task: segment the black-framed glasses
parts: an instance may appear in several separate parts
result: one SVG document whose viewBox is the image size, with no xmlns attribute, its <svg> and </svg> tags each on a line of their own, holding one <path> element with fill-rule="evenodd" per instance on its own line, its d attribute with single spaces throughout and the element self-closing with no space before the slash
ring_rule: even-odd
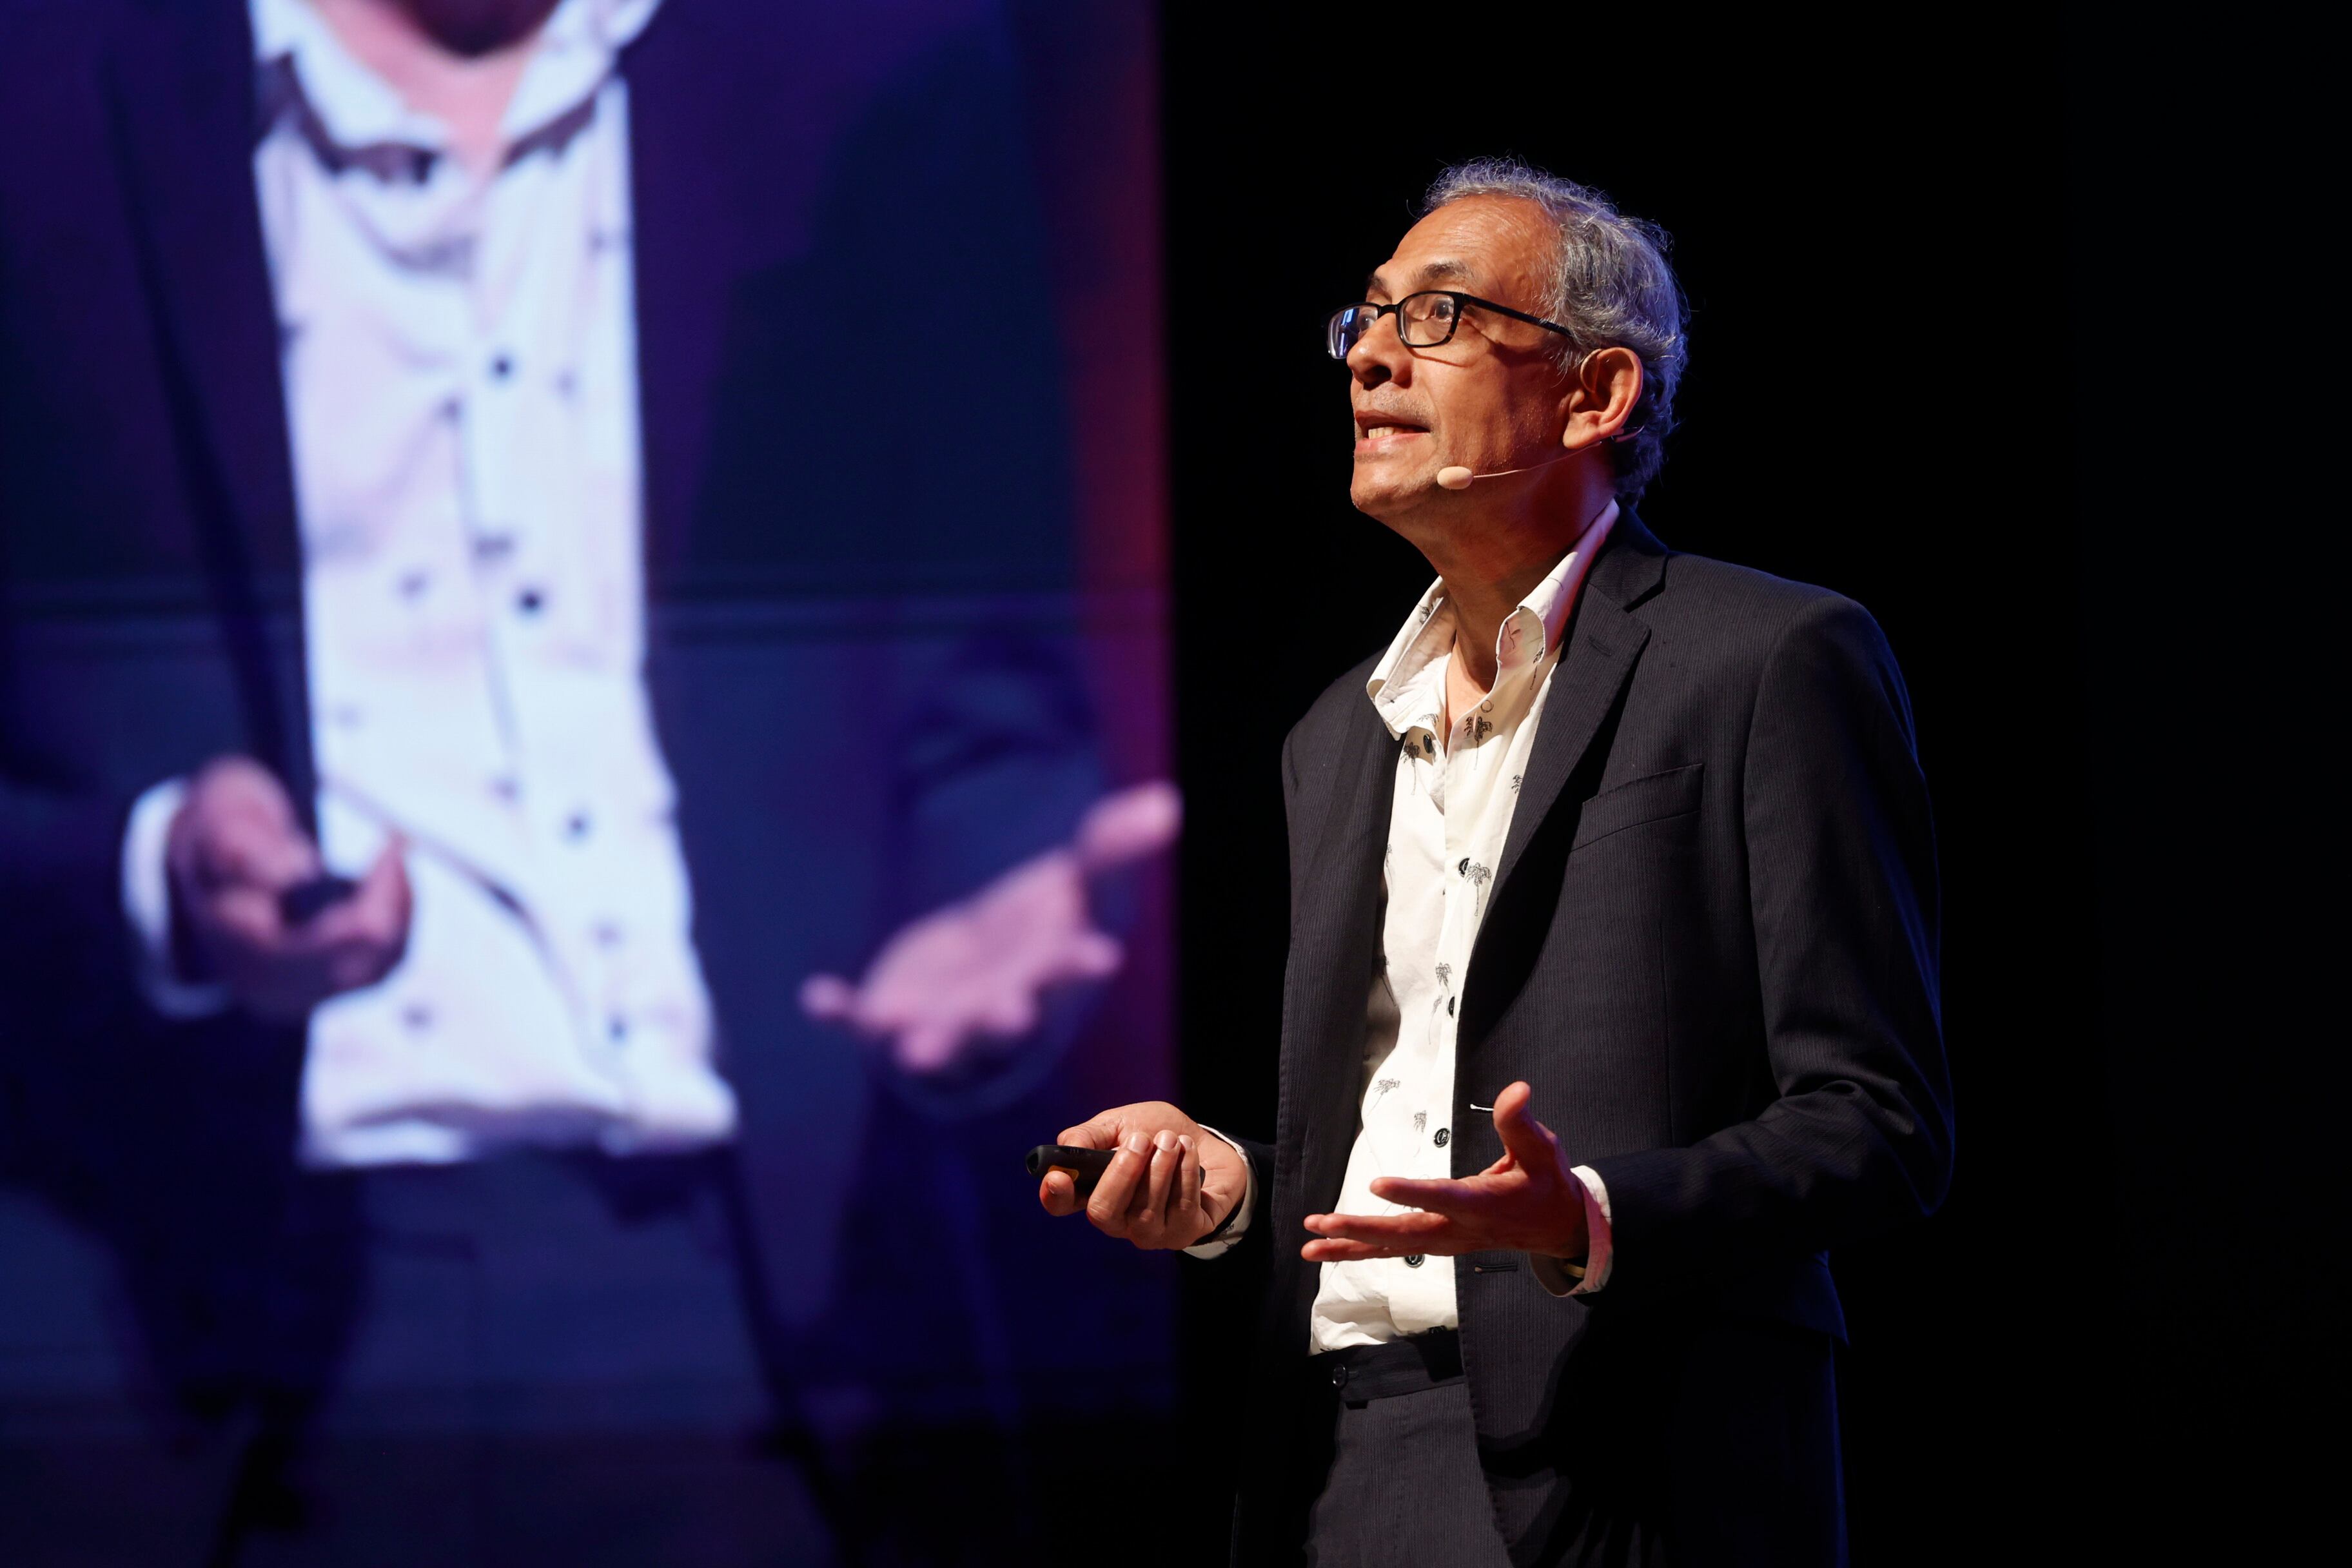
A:
<svg viewBox="0 0 2352 1568">
<path fill-rule="evenodd" d="M 1394 315 L 1401 340 L 1409 348 L 1436 347 L 1449 342 L 1459 324 L 1464 307 L 1473 306 L 1573 338 L 1569 327 L 1482 298 L 1454 290 L 1425 290 L 1411 294 L 1391 305 L 1361 300 L 1336 310 L 1327 322 L 1327 347 L 1332 358 L 1342 361 L 1382 315 Z"/>
</svg>

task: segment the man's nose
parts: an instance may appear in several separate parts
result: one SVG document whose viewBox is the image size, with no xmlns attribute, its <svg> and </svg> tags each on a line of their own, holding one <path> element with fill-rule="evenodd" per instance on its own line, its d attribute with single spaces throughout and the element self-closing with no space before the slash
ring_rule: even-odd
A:
<svg viewBox="0 0 2352 1568">
<path fill-rule="evenodd" d="M 1409 379 L 1412 356 L 1402 342 L 1395 316 L 1385 315 L 1374 322 L 1350 348 L 1345 360 L 1357 384 L 1366 387 Z"/>
</svg>

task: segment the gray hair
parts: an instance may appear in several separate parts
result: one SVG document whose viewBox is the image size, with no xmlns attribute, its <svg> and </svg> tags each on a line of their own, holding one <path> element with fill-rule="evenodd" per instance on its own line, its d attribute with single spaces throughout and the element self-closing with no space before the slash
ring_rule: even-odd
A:
<svg viewBox="0 0 2352 1568">
<path fill-rule="evenodd" d="M 1470 161 L 1445 169 L 1427 191 L 1423 215 L 1454 200 L 1481 195 L 1515 197 L 1538 205 L 1556 230 L 1555 252 L 1543 313 L 1571 331 L 1559 352 L 1563 369 L 1571 373 L 1586 354 L 1608 347 L 1625 347 L 1640 357 L 1644 387 L 1628 423 L 1625 437 L 1611 445 L 1618 493 L 1636 498 L 1661 468 L 1664 439 L 1673 427 L 1674 396 L 1686 360 L 1686 305 L 1667 258 L 1670 238 L 1660 226 L 1619 212 L 1604 194 L 1509 157 Z"/>
</svg>

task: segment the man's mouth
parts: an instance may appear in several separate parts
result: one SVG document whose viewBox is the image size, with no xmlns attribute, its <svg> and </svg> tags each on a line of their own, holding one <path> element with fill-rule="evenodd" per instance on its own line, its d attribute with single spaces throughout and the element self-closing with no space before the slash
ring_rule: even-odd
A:
<svg viewBox="0 0 2352 1568">
<path fill-rule="evenodd" d="M 1357 419 L 1358 434 L 1355 448 L 1360 455 L 1376 453 L 1393 447 L 1411 437 L 1425 436 L 1429 433 L 1425 426 L 1404 420 L 1386 416 L 1360 415 Z"/>
</svg>

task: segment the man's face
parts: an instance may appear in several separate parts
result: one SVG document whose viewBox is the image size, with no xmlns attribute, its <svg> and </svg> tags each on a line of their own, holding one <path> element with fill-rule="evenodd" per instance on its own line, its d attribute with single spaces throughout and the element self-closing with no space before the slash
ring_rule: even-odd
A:
<svg viewBox="0 0 2352 1568">
<path fill-rule="evenodd" d="M 1384 316 L 1348 354 L 1356 435 L 1350 499 L 1360 510 L 1388 521 L 1448 494 L 1434 486 L 1438 470 L 1454 464 L 1486 472 L 1525 466 L 1556 455 L 1569 383 L 1554 357 L 1560 339 L 1542 329 L 1471 305 L 1464 309 L 1451 341 L 1432 348 L 1408 348 L 1400 341 L 1394 316 Z M 1517 198 L 1476 195 L 1448 203 L 1419 221 L 1367 283 L 1367 299 L 1387 304 L 1423 289 L 1457 289 L 1537 315 L 1546 315 L 1542 279 L 1552 244 L 1538 207 Z"/>
</svg>

